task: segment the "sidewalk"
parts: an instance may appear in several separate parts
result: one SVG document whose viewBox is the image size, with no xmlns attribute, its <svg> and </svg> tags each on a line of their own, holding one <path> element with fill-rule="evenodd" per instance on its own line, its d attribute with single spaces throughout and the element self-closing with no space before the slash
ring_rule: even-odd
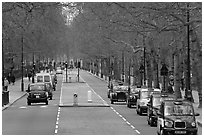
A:
<svg viewBox="0 0 204 137">
<path fill-rule="evenodd" d="M 199 102 L 198 92 L 194 90 L 193 89 L 192 94 L 194 99 L 194 103 L 193 104 L 195 112 L 201 114 L 198 116 L 196 116 L 196 118 L 198 125 L 202 127 L 202 108 L 198 108 Z M 92 72 L 87 71 L 87 72 L 96 77 L 100 79 L 101 80 L 106 81 L 104 82 L 108 83 L 108 79 L 105 80 L 105 75 L 102 79 L 99 74 L 99 76 L 98 76 L 94 74 L 90 73 Z M 181 91 L 182 96 L 184 97 L 185 93 L 184 91 Z"/>
<path fill-rule="evenodd" d="M 23 81 L 24 79 L 24 90 L 22 93 L 21 88 L 21 79 L 18 79 L 13 86 L 12 82 L 11 85 L 10 83 L 8 87 L 9 95 L 9 102 L 8 104 L 3 106 L 2 108 L 2 112 L 4 110 L 14 103 L 21 98 L 26 95 L 26 90 L 28 86 L 29 83 L 28 78 L 24 78 Z"/>
</svg>

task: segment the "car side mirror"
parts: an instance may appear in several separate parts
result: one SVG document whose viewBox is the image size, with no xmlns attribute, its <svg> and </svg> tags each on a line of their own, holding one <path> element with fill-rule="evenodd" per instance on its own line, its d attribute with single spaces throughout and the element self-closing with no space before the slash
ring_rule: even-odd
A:
<svg viewBox="0 0 204 137">
<path fill-rule="evenodd" d="M 200 114 L 199 113 L 195 113 L 195 116 L 199 116 Z"/>
</svg>

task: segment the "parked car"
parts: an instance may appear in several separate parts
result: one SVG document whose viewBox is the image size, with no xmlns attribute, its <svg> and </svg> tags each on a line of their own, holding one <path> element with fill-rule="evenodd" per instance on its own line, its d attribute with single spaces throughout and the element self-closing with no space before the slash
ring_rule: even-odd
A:
<svg viewBox="0 0 204 137">
<path fill-rule="evenodd" d="M 137 100 L 140 88 L 139 88 L 136 86 L 131 86 L 130 88 L 130 92 L 128 92 L 127 97 L 127 107 L 131 108 L 133 106 L 131 105 L 136 105 Z"/>
<path fill-rule="evenodd" d="M 136 110 L 137 114 L 142 115 L 143 113 L 147 113 L 147 105 L 149 101 L 151 93 L 152 94 L 159 93 L 160 95 L 161 91 L 160 89 L 155 89 L 141 88 L 138 95 L 136 106 Z"/>
<path fill-rule="evenodd" d="M 119 86 L 121 85 L 117 86 L 113 86 L 113 90 L 110 94 L 110 100 L 112 105 L 114 102 L 123 102 L 121 101 L 125 102 L 124 101 L 126 102 L 127 98 L 126 100 L 126 95 L 128 91 L 128 86 L 123 86 L 125 85 Z"/>
<path fill-rule="evenodd" d="M 150 96 L 150 100 L 147 105 L 148 106 L 147 111 L 147 121 L 150 126 L 156 126 L 157 124 L 157 112 L 159 109 L 162 101 L 165 100 L 171 100 L 175 99 L 175 95 L 171 94 L 163 94 L 157 93 L 159 94 L 153 94 Z"/>
<path fill-rule="evenodd" d="M 45 104 L 48 105 L 48 94 L 45 83 L 33 83 L 28 85 L 27 94 L 28 92 L 27 100 L 27 104 L 30 105 L 32 104 L 30 103 L 36 103 L 43 102 L 47 103 Z"/>
<path fill-rule="evenodd" d="M 161 135 L 166 134 L 185 134 L 190 135 L 188 134 L 197 135 L 198 130 L 196 121 L 195 116 L 199 116 L 199 114 L 194 112 L 194 109 L 192 103 L 188 101 L 180 100 L 165 100 L 161 102 L 161 106 L 158 112 L 157 113 L 158 116 L 157 121 L 157 134 Z"/>
<path fill-rule="evenodd" d="M 56 72 L 56 74 L 63 74 L 63 69 L 60 68 L 62 67 L 57 67 Z"/>
</svg>

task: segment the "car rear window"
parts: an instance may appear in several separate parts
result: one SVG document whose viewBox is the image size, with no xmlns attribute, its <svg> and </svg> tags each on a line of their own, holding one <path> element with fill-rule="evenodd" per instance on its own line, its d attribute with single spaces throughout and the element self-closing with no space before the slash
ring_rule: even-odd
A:
<svg viewBox="0 0 204 137">
<path fill-rule="evenodd" d="M 45 86 L 43 85 L 31 85 L 30 88 L 31 91 L 44 91 L 45 90 Z"/>
<path fill-rule="evenodd" d="M 50 76 L 44 76 L 44 82 L 50 82 Z"/>
<path fill-rule="evenodd" d="M 37 76 L 37 82 L 43 82 L 43 76 Z"/>
</svg>

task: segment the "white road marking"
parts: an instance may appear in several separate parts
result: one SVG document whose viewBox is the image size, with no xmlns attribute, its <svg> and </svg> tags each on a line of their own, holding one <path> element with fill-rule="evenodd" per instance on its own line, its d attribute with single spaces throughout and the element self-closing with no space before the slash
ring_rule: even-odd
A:
<svg viewBox="0 0 204 137">
<path fill-rule="evenodd" d="M 125 121 L 127 120 L 123 117 L 121 118 Z"/>
<path fill-rule="evenodd" d="M 58 125 L 57 124 L 55 128 L 58 129 Z"/>
<path fill-rule="evenodd" d="M 57 134 L 58 130 L 59 129 L 55 129 L 55 134 Z"/>
<path fill-rule="evenodd" d="M 60 124 L 58 123 L 60 122 L 56 121 L 56 125 Z"/>
<path fill-rule="evenodd" d="M 39 106 L 42 108 L 46 108 L 48 106 Z"/>
<path fill-rule="evenodd" d="M 133 129 L 134 129 L 136 128 L 132 125 L 131 124 L 130 122 L 129 122 L 121 115 L 112 107 L 109 107 L 120 117 L 129 125 L 131 125 L 129 126 Z M 103 98 L 94 91 L 93 88 L 90 87 L 81 76 L 82 81 L 84 81 L 89 88 L 101 99 L 104 103 L 109 104 L 104 100 L 103 99 Z M 141 133 L 137 130 L 134 130 L 139 134 Z"/>
<path fill-rule="evenodd" d="M 28 107 L 23 106 L 21 107 L 19 108 L 21 109 L 26 109 Z"/>
<path fill-rule="evenodd" d="M 135 130 L 135 127 L 129 122 L 118 112 L 112 107 L 109 107 L 120 117 L 133 129 L 134 129 L 134 131 L 138 133 L 139 134 L 141 133 L 137 130 Z"/>
<path fill-rule="evenodd" d="M 134 130 L 139 134 L 141 133 L 137 130 Z"/>
</svg>

